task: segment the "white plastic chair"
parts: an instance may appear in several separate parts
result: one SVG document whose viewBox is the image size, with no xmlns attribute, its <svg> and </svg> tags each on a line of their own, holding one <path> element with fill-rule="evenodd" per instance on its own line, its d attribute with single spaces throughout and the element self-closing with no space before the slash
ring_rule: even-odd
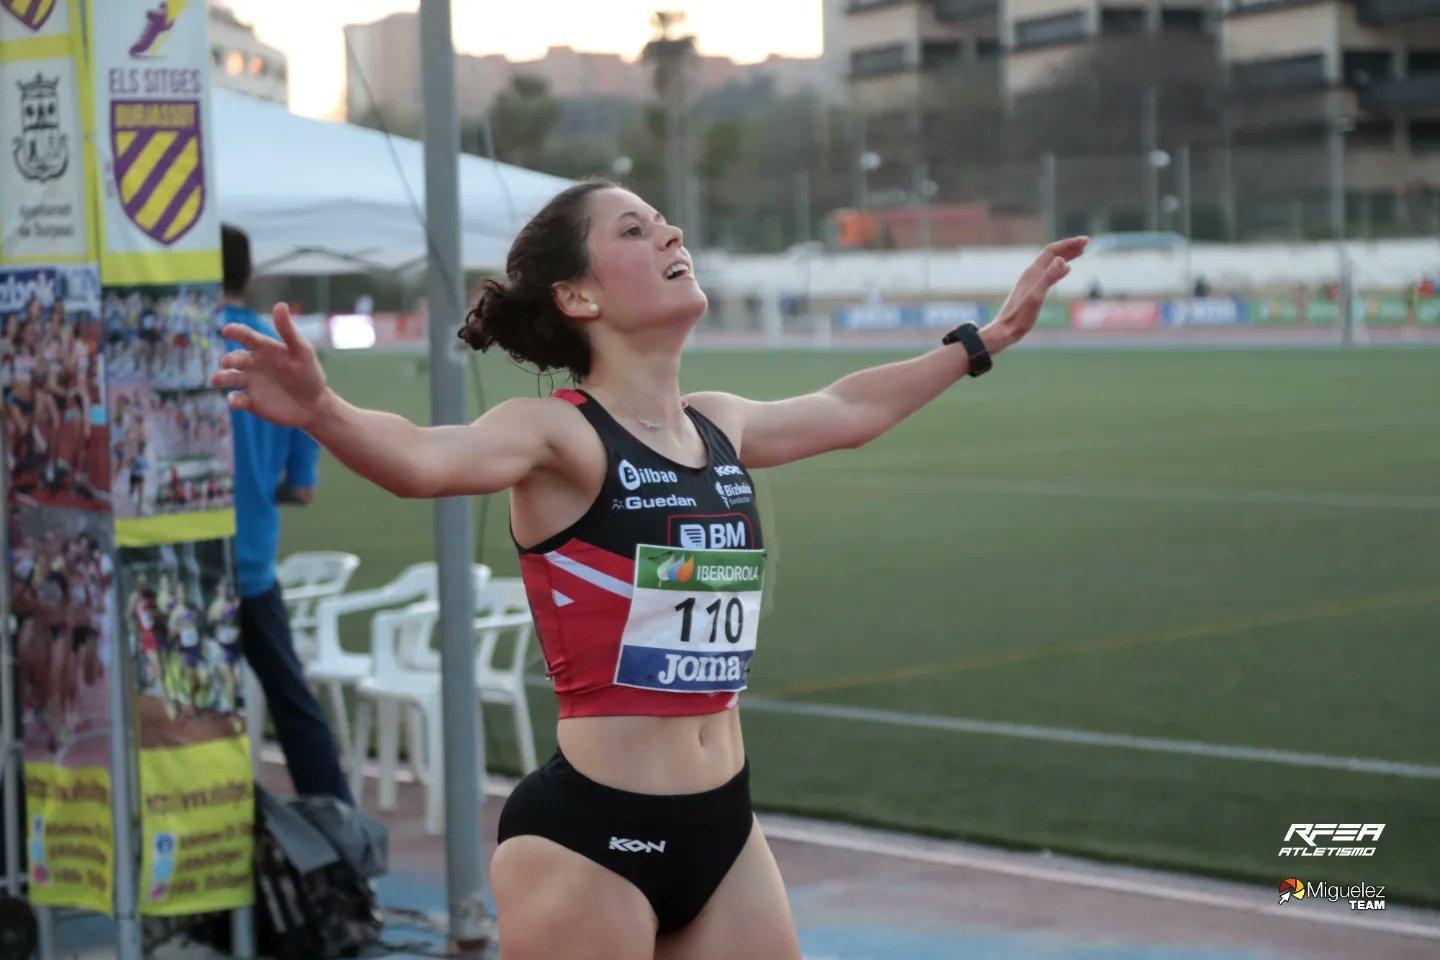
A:
<svg viewBox="0 0 1440 960">
<path fill-rule="evenodd" d="M 286 605 L 297 654 L 304 663 L 315 658 L 316 609 L 320 600 L 342 594 L 360 563 L 359 556 L 339 551 L 304 551 L 288 555 L 277 564 L 276 575 Z"/>
<path fill-rule="evenodd" d="M 437 568 L 433 560 L 410 565 L 389 583 L 377 588 L 321 599 L 316 605 L 315 656 L 305 669 L 311 684 L 327 692 L 335 719 L 340 748 L 351 771 L 352 783 L 360 776 L 365 754 L 355 754 L 351 749 L 354 739 L 344 702 L 344 689 L 355 685 L 371 673 L 372 653 L 354 653 L 344 650 L 340 643 L 339 621 L 342 616 L 365 611 L 377 611 L 404 606 L 419 601 L 435 601 L 438 596 Z M 490 569 L 482 563 L 474 566 L 475 589 L 478 594 L 489 580 Z M 372 650 L 375 639 L 375 624 L 372 619 Z"/>
<path fill-rule="evenodd" d="M 295 651 L 302 664 L 314 659 L 315 648 L 314 631 L 316 605 L 322 599 L 342 593 L 361 561 L 356 555 L 338 551 L 303 551 L 290 554 L 276 564 L 276 578 L 286 605 Z M 244 672 L 247 726 L 251 737 L 252 758 L 258 772 L 258 753 L 263 735 L 266 700 L 258 679 L 247 664 Z M 341 751 L 348 750 L 348 743 L 342 740 Z"/>
<path fill-rule="evenodd" d="M 512 578 L 493 578 L 477 599 L 477 614 L 488 615 L 495 624 L 503 614 L 523 613 L 527 621 L 526 629 L 516 629 L 511 658 L 503 667 L 498 663 L 506 628 L 490 629 L 482 628 L 480 618 L 476 622 L 478 644 L 476 668 L 477 693 L 482 702 L 511 707 L 523 774 L 535 770 L 538 766 L 524 674 L 535 626 L 522 578 Z"/>
<path fill-rule="evenodd" d="M 491 577 L 482 589 L 477 587 L 475 611 L 477 617 L 493 614 L 530 611 L 529 600 L 521 577 Z M 440 665 L 439 651 L 430 644 L 428 634 L 420 645 L 404 652 L 401 657 L 407 665 L 439 671 Z M 490 662 L 482 658 L 477 667 L 485 666 Z M 477 683 L 487 674 L 477 674 Z"/>
<path fill-rule="evenodd" d="M 402 707 L 430 711 L 428 702 L 417 708 L 414 704 L 433 695 L 439 701 L 438 675 L 431 668 L 414 664 L 415 654 L 428 645 L 439 616 L 438 602 L 426 600 L 398 609 L 382 611 L 374 616 L 371 627 L 372 672 L 356 685 L 356 714 L 351 754 L 363 760 L 369 753 L 372 729 L 377 728 L 378 806 L 386 811 L 394 809 L 396 802 L 396 780 Z M 409 765 L 420 782 L 429 783 L 422 723 L 407 714 Z M 357 802 L 362 799 L 364 778 L 360 763 L 350 769 L 350 789 Z M 372 682 L 375 675 L 391 678 L 384 693 L 372 696 Z"/>
<path fill-rule="evenodd" d="M 365 756 L 375 727 L 379 773 L 378 800 L 381 810 L 394 809 L 396 798 L 395 780 L 398 764 L 398 721 L 403 710 L 406 722 L 411 762 L 426 791 L 426 829 L 433 834 L 441 831 L 443 815 L 443 749 L 440 683 L 437 654 L 430 646 L 438 616 L 438 604 L 422 602 L 377 616 L 372 674 L 358 683 L 354 755 Z M 483 736 L 479 708 L 483 702 L 512 707 L 522 767 L 526 773 L 538 767 L 523 674 L 533 623 L 523 589 L 518 579 L 495 580 L 477 595 L 477 609 L 486 612 L 475 619 L 476 651 L 477 736 Z M 509 664 L 499 667 L 497 656 L 507 635 L 514 636 Z M 352 780 L 352 792 L 359 797 L 359 780 Z"/>
</svg>

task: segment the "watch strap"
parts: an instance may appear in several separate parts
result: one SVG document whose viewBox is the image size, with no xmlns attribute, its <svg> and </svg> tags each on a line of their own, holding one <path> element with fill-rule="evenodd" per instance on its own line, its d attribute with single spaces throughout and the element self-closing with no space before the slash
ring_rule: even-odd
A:
<svg viewBox="0 0 1440 960">
<path fill-rule="evenodd" d="M 992 368 L 993 362 L 988 350 L 979 334 L 978 326 L 971 322 L 967 322 L 958 326 L 946 334 L 942 340 L 942 344 L 961 343 L 966 350 L 969 360 L 967 372 L 970 377 L 980 376 Z"/>
</svg>

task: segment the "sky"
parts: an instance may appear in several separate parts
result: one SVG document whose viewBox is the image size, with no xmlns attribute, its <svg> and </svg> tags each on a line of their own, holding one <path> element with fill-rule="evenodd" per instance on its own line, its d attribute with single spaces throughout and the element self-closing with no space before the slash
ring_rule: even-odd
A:
<svg viewBox="0 0 1440 960">
<path fill-rule="evenodd" d="M 772 53 L 793 56 L 819 56 L 822 45 L 822 0 L 528 0 L 452 0 L 453 26 L 456 50 L 467 53 L 501 53 L 513 60 L 538 59 L 550 45 L 567 45 L 583 51 L 620 53 L 628 58 L 636 56 L 650 36 L 649 15 L 657 9 L 683 10 L 703 54 L 729 56 L 741 62 L 757 62 Z M 341 115 L 345 80 L 342 26 L 347 23 L 368 23 L 394 12 L 418 10 L 418 0 L 224 0 L 240 20 L 253 26 L 258 39 L 284 52 L 288 58 L 291 110 L 305 116 L 337 118 Z"/>
</svg>

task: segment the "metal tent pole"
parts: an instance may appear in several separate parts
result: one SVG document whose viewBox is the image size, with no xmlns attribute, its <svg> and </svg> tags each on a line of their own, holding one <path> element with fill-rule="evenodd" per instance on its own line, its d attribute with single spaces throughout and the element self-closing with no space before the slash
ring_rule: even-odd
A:
<svg viewBox="0 0 1440 960">
<path fill-rule="evenodd" d="M 117 957 L 121 960 L 142 960 L 142 931 L 138 911 L 138 888 L 139 858 L 135 849 L 136 823 L 133 724 L 134 718 L 131 677 L 131 658 L 119 617 L 119 602 L 112 605 L 109 623 L 111 634 L 111 660 L 107 674 L 110 698 L 111 750 L 111 795 L 114 872 L 115 881 L 114 900 Z M 111 588 L 118 591 L 118 583 Z"/>
<path fill-rule="evenodd" d="M 439 576 L 447 893 L 450 941 L 458 948 L 476 948 L 485 945 L 484 857 L 479 823 L 483 793 L 478 786 L 484 766 L 482 737 L 478 737 L 473 628 L 474 600 L 472 570 L 474 551 L 470 503 L 465 497 L 447 497 L 435 501 L 434 524 Z M 436 425 L 462 423 L 466 415 L 463 369 L 457 356 L 455 330 L 463 311 L 458 169 L 459 137 L 456 117 L 450 0 L 421 0 L 420 33 L 425 143 L 424 151 L 429 264 L 427 290 L 432 419 Z"/>
<path fill-rule="evenodd" d="M 0 566 L 6 573 L 0 577 L 0 630 L 5 631 L 0 648 L 0 712 L 0 741 L 3 745 L 3 779 L 4 801 L 3 820 L 5 855 L 5 886 L 9 895 L 18 898 L 21 894 L 19 845 L 21 841 L 17 767 L 20 757 L 20 745 L 15 717 L 17 712 L 14 667 L 14 637 L 11 630 L 9 586 L 10 559 L 8 537 L 8 509 L 6 521 L 0 528 Z M 8 467 L 3 451 L 9 450 L 3 423 L 0 423 L 0 504 L 8 504 Z"/>
</svg>

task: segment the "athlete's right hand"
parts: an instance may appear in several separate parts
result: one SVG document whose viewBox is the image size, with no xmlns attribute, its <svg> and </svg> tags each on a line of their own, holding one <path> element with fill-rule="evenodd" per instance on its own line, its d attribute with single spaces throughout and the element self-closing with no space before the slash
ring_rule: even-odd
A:
<svg viewBox="0 0 1440 960">
<path fill-rule="evenodd" d="M 235 390 L 227 397 L 231 408 L 248 410 L 278 425 L 306 428 L 317 413 L 326 388 L 326 379 L 314 348 L 297 331 L 286 303 L 277 303 L 273 309 L 274 328 L 282 339 L 276 340 L 242 324 L 228 323 L 219 331 L 225 339 L 240 344 L 244 348 L 227 352 L 221 360 L 222 369 L 211 375 L 211 386 Z"/>
</svg>

